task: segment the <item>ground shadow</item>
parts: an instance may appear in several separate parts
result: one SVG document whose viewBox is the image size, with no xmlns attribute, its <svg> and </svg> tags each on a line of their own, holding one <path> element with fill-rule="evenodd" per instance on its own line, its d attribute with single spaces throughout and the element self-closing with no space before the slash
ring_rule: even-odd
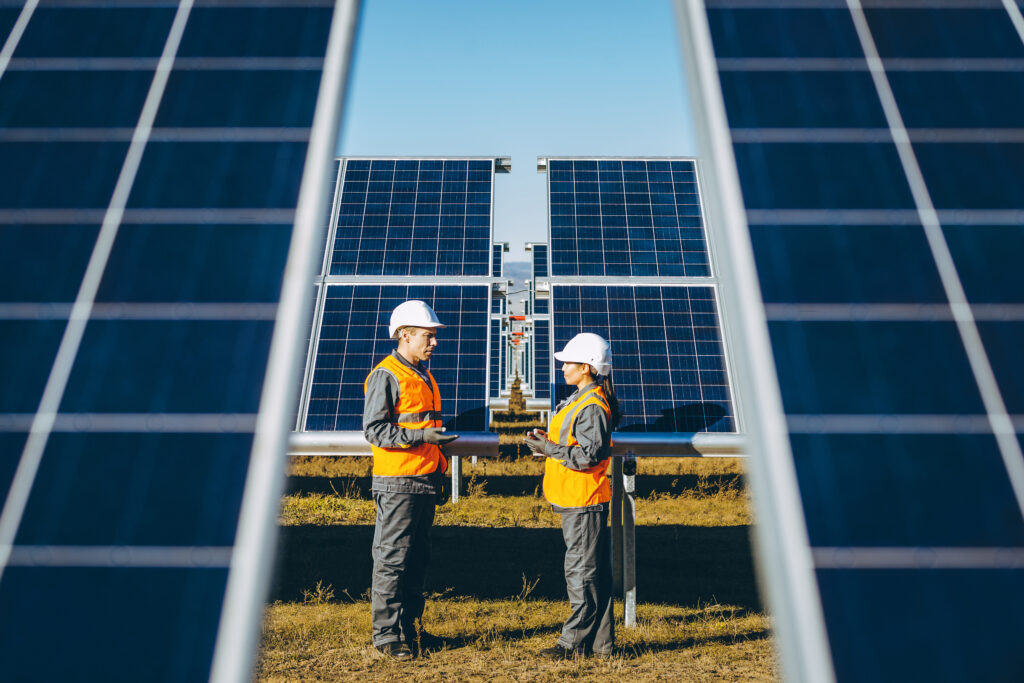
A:
<svg viewBox="0 0 1024 683">
<path fill-rule="evenodd" d="M 639 601 L 694 606 L 717 602 L 761 611 L 754 573 L 748 526 L 718 527 L 694 527 L 679 525 L 637 528 L 637 588 Z M 426 592 L 483 599 L 503 599 L 521 594 L 525 581 L 536 584 L 529 596 L 556 599 L 566 599 L 563 570 L 564 546 L 559 529 L 436 527 L 432 530 L 433 556 L 425 587 Z M 283 526 L 271 600 L 302 601 L 302 591 L 313 587 L 320 581 L 333 586 L 337 597 L 358 599 L 369 591 L 373 526 Z"/>
</svg>

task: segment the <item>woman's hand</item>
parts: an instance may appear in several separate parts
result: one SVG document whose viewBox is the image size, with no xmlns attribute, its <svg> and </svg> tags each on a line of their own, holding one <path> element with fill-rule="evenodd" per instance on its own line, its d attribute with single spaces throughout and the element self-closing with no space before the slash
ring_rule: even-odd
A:
<svg viewBox="0 0 1024 683">
<path fill-rule="evenodd" d="M 545 432 L 539 429 L 535 429 L 527 435 L 524 442 L 534 455 L 539 456 L 550 456 L 552 447 L 556 444 L 550 440 Z"/>
</svg>

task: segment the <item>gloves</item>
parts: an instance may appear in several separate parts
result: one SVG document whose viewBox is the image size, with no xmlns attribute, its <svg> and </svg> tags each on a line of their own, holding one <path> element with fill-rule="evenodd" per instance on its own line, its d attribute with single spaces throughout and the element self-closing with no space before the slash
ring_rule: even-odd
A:
<svg viewBox="0 0 1024 683">
<path fill-rule="evenodd" d="M 459 438 L 456 434 L 448 435 L 444 434 L 445 428 L 430 427 L 422 430 L 424 443 L 432 444 L 441 446 L 449 443 Z"/>
<path fill-rule="evenodd" d="M 440 506 L 446 504 L 450 497 L 450 482 L 449 477 L 437 470 L 434 474 L 437 493 L 435 499 L 435 505 Z"/>
<path fill-rule="evenodd" d="M 531 431 L 524 442 L 534 455 L 551 456 L 553 447 L 557 444 L 545 437 Z"/>
</svg>

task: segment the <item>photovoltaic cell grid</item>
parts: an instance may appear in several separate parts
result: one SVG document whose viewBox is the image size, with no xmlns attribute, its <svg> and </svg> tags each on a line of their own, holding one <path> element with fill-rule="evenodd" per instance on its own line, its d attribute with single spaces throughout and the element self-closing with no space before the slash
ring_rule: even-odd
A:
<svg viewBox="0 0 1024 683">
<path fill-rule="evenodd" d="M 455 159 L 352 159 L 347 161 L 342 180 L 342 193 L 329 273 L 334 276 L 488 276 L 491 268 L 491 221 L 493 160 Z"/>
<path fill-rule="evenodd" d="M 427 302 L 447 327 L 440 330 L 438 347 L 427 365 L 440 387 L 444 425 L 451 430 L 486 431 L 488 320 L 489 284 L 471 285 L 413 285 L 331 284 L 327 289 L 306 419 L 306 430 L 362 430 L 364 383 L 371 370 L 395 348 L 395 342 L 388 337 L 387 326 L 391 311 L 404 300 L 417 299 Z"/>
<path fill-rule="evenodd" d="M 1024 242 L 1024 151 L 1019 134 L 1024 115 L 1024 49 L 1019 4 L 985 3 L 867 3 L 862 15 L 838 3 L 800 3 L 798 8 L 709 1 L 708 17 L 769 328 L 834 669 L 839 680 L 1014 680 L 1024 672 L 1024 655 L 1018 645 L 1024 598 L 1024 523 L 1021 512 L 1019 418 L 1024 412 L 1024 371 L 1019 352 L 1024 344 L 1024 270 L 1018 265 Z M 1017 438 L 996 439 L 990 419 L 1017 424 Z M 949 302 L 960 302 L 961 290 L 974 316 L 958 325 Z M 897 111 L 910 142 L 901 150 L 893 143 Z M 947 249 L 955 271 L 940 275 L 935 258 Z M 980 384 L 973 368 L 989 365 L 996 385 Z M 876 50 L 885 71 L 873 77 L 865 56 Z M 976 328 L 981 345 L 964 342 L 963 332 Z M 896 108 L 885 111 L 880 93 L 890 93 Z M 910 184 L 919 171 L 921 180 L 916 201 Z"/>
<path fill-rule="evenodd" d="M 553 348 L 560 349 L 581 330 L 597 333 L 610 341 L 613 359 L 613 375 L 623 417 L 617 430 L 648 432 L 734 432 L 734 416 L 713 288 L 703 286 L 657 286 L 569 285 L 553 284 L 552 289 Z M 556 402 L 568 395 L 572 388 L 556 382 Z"/>
<path fill-rule="evenodd" d="M 695 166 L 691 160 L 620 160 L 550 159 L 547 166 L 549 189 L 551 272 L 552 276 L 651 276 L 700 277 L 710 275 Z"/>
<path fill-rule="evenodd" d="M 534 244 L 532 250 L 533 278 L 535 284 L 538 278 L 546 278 L 549 276 L 548 253 L 548 245 L 542 244 Z"/>
<path fill-rule="evenodd" d="M 492 270 L 491 275 L 494 277 L 501 277 L 503 269 L 503 252 L 504 248 L 502 244 L 494 244 L 492 247 Z"/>
<path fill-rule="evenodd" d="M 187 15 L 165 90 L 151 89 L 158 60 L 171 40 L 176 6 L 143 8 L 100 2 L 35 6 L 0 80 L 0 147 L 6 174 L 0 189 L 0 488 L 4 500 L 0 602 L 0 661 L 9 680 L 142 679 L 206 680 L 210 672 L 270 344 L 332 11 L 297 1 L 282 7 L 208 6 L 198 2 Z M 79 346 L 67 340 L 71 371 L 62 392 L 54 360 L 91 256 L 101 278 Z M 158 110 L 133 181 L 127 174 L 123 217 L 114 190 L 126 164 L 130 143 L 149 93 Z M 58 414 L 41 453 L 36 471 L 25 436 L 52 376 Z M 104 216 L 112 206 L 110 255 L 94 249 Z M 26 463 L 17 483 L 30 486 L 22 515 L 10 488 L 20 461 Z M 0 11 L 0 42 L 5 42 L 21 8 Z"/>
<path fill-rule="evenodd" d="M 500 394 L 502 381 L 503 363 L 503 357 L 504 355 L 502 347 L 501 326 L 501 319 L 491 319 L 490 326 L 491 352 L 489 353 L 490 363 L 489 386 L 489 396 L 497 398 Z"/>
<path fill-rule="evenodd" d="M 550 339 L 551 331 L 551 322 L 547 319 L 535 319 L 533 323 L 534 369 L 533 385 L 535 398 L 549 399 L 551 395 L 551 355 L 552 351 Z"/>
</svg>

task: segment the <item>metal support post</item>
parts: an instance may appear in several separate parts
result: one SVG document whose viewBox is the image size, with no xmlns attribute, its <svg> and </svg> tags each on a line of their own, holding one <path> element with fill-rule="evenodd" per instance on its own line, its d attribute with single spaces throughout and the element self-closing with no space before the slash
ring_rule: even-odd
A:
<svg viewBox="0 0 1024 683">
<path fill-rule="evenodd" d="M 611 531 L 614 592 L 621 593 L 623 585 L 623 545 L 622 512 L 623 490 L 622 457 L 612 457 L 612 463 L 611 486 L 612 490 L 611 505 Z"/>
<path fill-rule="evenodd" d="M 624 493 L 622 506 L 623 528 L 623 570 L 624 622 L 626 627 L 636 627 L 636 550 L 635 527 L 635 488 L 636 458 L 631 450 L 624 459 L 623 466 L 623 487 Z"/>
<path fill-rule="evenodd" d="M 461 480 L 461 460 L 459 456 L 451 456 L 449 465 L 451 476 L 451 499 L 453 503 L 457 503 L 459 499 Z"/>
</svg>

